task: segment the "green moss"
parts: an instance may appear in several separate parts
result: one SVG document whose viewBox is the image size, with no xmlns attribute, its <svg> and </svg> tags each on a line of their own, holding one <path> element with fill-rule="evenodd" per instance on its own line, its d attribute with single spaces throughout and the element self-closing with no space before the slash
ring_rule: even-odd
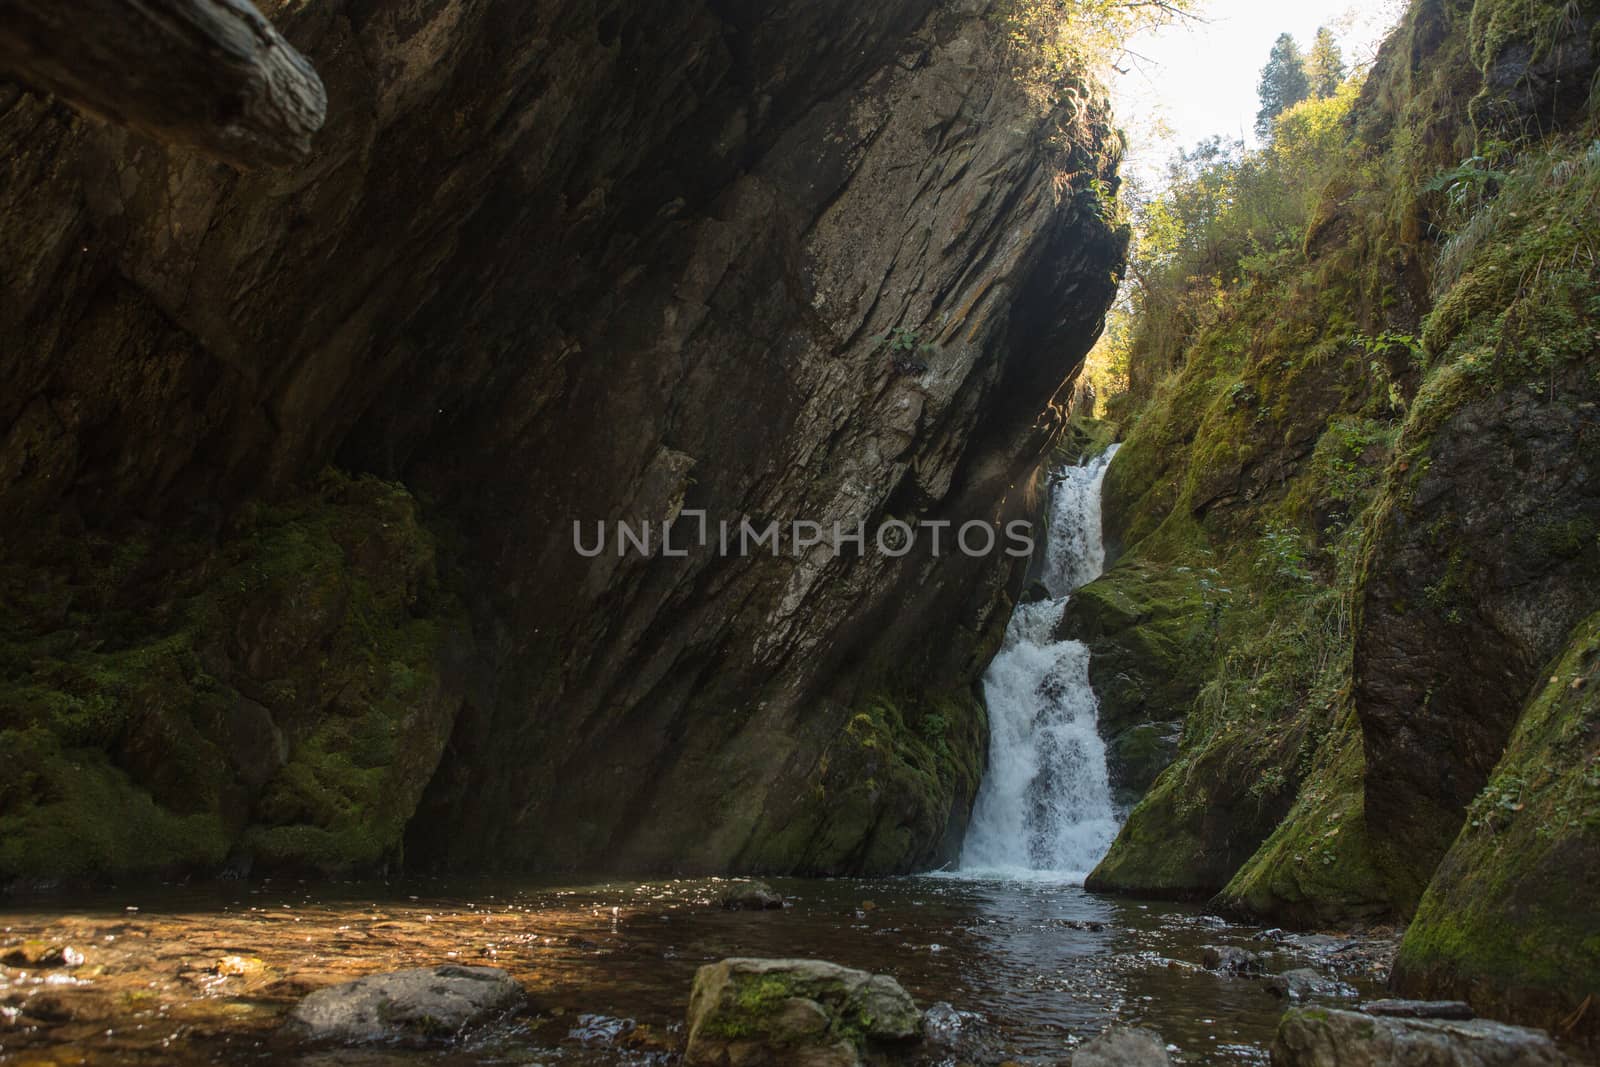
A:
<svg viewBox="0 0 1600 1067">
<path fill-rule="evenodd" d="M 843 871 L 866 875 L 902 874 L 931 854 L 977 794 L 987 742 L 987 718 L 974 692 L 965 686 L 953 692 L 925 691 L 904 683 L 894 690 L 878 690 L 861 702 L 826 751 L 794 807 L 770 833 L 758 834 L 740 864 L 754 870 Z"/>
<path fill-rule="evenodd" d="M 1214 892 L 1220 874 L 1214 853 L 1201 825 L 1207 798 L 1203 788 L 1192 788 L 1187 761 L 1169 767 L 1131 813 L 1111 850 L 1087 881 L 1087 889 L 1181 897 L 1206 896 Z"/>
<path fill-rule="evenodd" d="M 228 849 L 228 835 L 217 813 L 178 814 L 161 807 L 97 748 L 67 748 L 45 726 L 0 730 L 0 845 L 0 873 L 55 878 L 89 878 L 112 870 L 132 872 L 158 870 L 172 866 L 207 867 L 221 863 Z"/>
<path fill-rule="evenodd" d="M 1600 307 L 1593 297 L 1597 268 L 1586 253 L 1600 235 L 1594 212 L 1573 209 L 1576 204 L 1600 204 L 1600 154 L 1583 143 L 1546 150 L 1520 164 L 1495 202 L 1482 208 L 1445 247 L 1448 288 L 1444 289 L 1424 325 L 1423 338 L 1436 372 L 1455 366 L 1480 395 L 1508 387 L 1548 385 L 1549 376 L 1571 360 L 1583 358 L 1600 346 Z"/>
<path fill-rule="evenodd" d="M 1224 902 L 1289 923 L 1376 918 L 1398 906 L 1365 827 L 1362 740 L 1351 702 L 1352 638 L 1366 570 L 1382 531 L 1409 520 L 1437 430 L 1474 400 L 1524 390 L 1544 398 L 1594 379 L 1581 369 L 1599 349 L 1600 154 L 1592 115 L 1564 133 L 1508 144 L 1498 119 L 1474 105 L 1489 67 L 1511 43 L 1528 42 L 1536 62 L 1556 45 L 1572 9 L 1558 0 L 1416 0 L 1368 79 L 1345 130 L 1349 136 L 1276 185 L 1277 147 L 1189 184 L 1196 197 L 1223 190 L 1221 215 L 1178 202 L 1154 222 L 1174 227 L 1198 211 L 1198 239 L 1152 265 L 1128 364 L 1135 397 L 1118 405 L 1127 438 L 1106 479 L 1106 527 L 1120 573 L 1206 573 L 1212 582 L 1208 646 L 1172 663 L 1194 687 L 1177 760 L 1142 799 L 1092 885 L 1196 894 L 1226 884 Z M 1446 565 L 1418 603 L 1387 607 L 1445 621 L 1466 620 L 1483 563 L 1441 531 L 1438 550 Z M 1521 538 L 1523 559 L 1566 559 L 1600 550 L 1589 522 L 1563 514 Z M 1297 234 L 1294 184 L 1317 183 Z M 1088 634 L 1097 658 L 1122 656 L 1124 642 Z M 1116 681 L 1096 674 L 1104 704 L 1117 706 Z M 1089 614 L 1109 609 L 1091 586 Z M 1147 643 L 1170 644 L 1156 625 Z"/>
<path fill-rule="evenodd" d="M 1515 42 L 1526 42 L 1532 49 L 1532 58 L 1536 61 L 1548 55 L 1576 26 L 1577 13 L 1569 0 L 1476 0 L 1472 7 L 1469 25 L 1469 40 L 1472 59 L 1480 69 L 1487 69 L 1507 47 Z"/>
<path fill-rule="evenodd" d="M 722 1009 L 706 1028 L 709 1035 L 728 1039 L 751 1037 L 765 1033 L 772 1016 L 779 1012 L 787 1001 L 809 991 L 796 988 L 794 984 L 779 975 L 766 975 L 752 981 L 741 982 L 731 1001 L 725 1000 Z"/>
<path fill-rule="evenodd" d="M 1587 992 L 1600 987 L 1600 940 L 1594 925 L 1592 874 L 1600 865 L 1600 617 L 1597 613 L 1575 629 L 1544 684 L 1525 707 L 1506 752 L 1428 888 L 1403 941 L 1395 976 L 1402 988 L 1426 995 L 1468 996 L 1482 1012 L 1511 1016 L 1554 1027 L 1576 1011 Z M 1592 1022 L 1587 1037 L 1600 1036 Z"/>
<path fill-rule="evenodd" d="M 0 637 L 0 728 L 30 742 L 7 750 L 16 772 L 0 797 L 0 877 L 87 877 L 214 867 L 242 844 L 267 865 L 346 870 L 375 864 L 397 850 L 402 829 L 445 743 L 453 712 L 438 676 L 439 649 L 455 630 L 459 609 L 436 589 L 432 543 L 403 487 L 329 472 L 305 493 L 271 506 L 249 505 L 220 540 L 180 531 L 133 530 L 122 538 L 47 539 L 31 558 L 0 570 L 0 593 L 9 609 Z"/>
<path fill-rule="evenodd" d="M 1054 465 L 1081 465 L 1101 455 L 1116 442 L 1119 432 L 1119 424 L 1108 419 L 1085 416 L 1073 416 L 1054 448 L 1052 457 Z"/>
<path fill-rule="evenodd" d="M 1347 712 L 1336 733 L 1317 749 L 1316 763 L 1288 815 L 1222 891 L 1219 902 L 1229 908 L 1303 926 L 1334 926 L 1382 918 L 1394 910 L 1384 880 L 1369 854 L 1364 813 L 1362 740 L 1356 716 Z"/>
<path fill-rule="evenodd" d="M 908 1009 L 903 1002 L 886 1001 L 871 988 L 846 978 L 802 968 L 765 973 L 707 968 L 697 979 L 690 1006 L 693 1029 L 691 1042 L 707 1038 L 725 1041 L 757 1040 L 764 1049 L 790 1049 L 799 1046 L 829 1047 L 844 1041 L 865 1052 L 872 1034 L 884 1031 L 899 1032 L 916 1021 L 904 1017 Z M 798 1001 L 811 1005 L 827 1017 L 826 1029 L 818 1029 L 815 1012 L 789 1013 Z M 889 1017 L 879 1018 L 877 1010 L 888 1011 Z"/>
</svg>

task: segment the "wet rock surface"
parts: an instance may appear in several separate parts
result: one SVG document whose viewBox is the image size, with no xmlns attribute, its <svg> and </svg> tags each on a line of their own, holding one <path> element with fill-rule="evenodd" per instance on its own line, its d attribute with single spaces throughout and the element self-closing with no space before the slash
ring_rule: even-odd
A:
<svg viewBox="0 0 1600 1067">
<path fill-rule="evenodd" d="M 1403 509 L 1385 515 L 1363 590 L 1366 620 L 1355 645 L 1355 695 L 1364 734 L 1366 807 L 1375 842 L 1403 902 L 1414 907 L 1464 823 L 1467 807 L 1487 785 L 1547 667 L 1596 607 L 1590 591 L 1600 573 L 1600 555 L 1591 532 L 1600 527 L 1600 457 L 1585 436 L 1600 390 L 1588 370 L 1573 370 L 1550 397 L 1524 392 L 1465 403 L 1433 434 Z M 1566 863 L 1587 865 L 1596 845 L 1578 841 Z M 1431 531 L 1448 529 L 1448 543 L 1438 542 Z M 1529 849 L 1523 864 L 1533 865 L 1538 849 Z M 1547 881 L 1550 875 L 1530 872 L 1531 882 Z"/>
<path fill-rule="evenodd" d="M 1151 1030 L 1132 1028 L 1114 1028 L 1084 1044 L 1073 1053 L 1070 1062 L 1071 1067 L 1168 1067 L 1173 1062 L 1160 1035 Z"/>
<path fill-rule="evenodd" d="M 84 965 L 86 955 L 74 946 L 33 940 L 0 951 L 0 963 L 19 968 L 74 968 Z"/>
<path fill-rule="evenodd" d="M 736 883 L 722 894 L 719 900 L 720 905 L 726 910 L 748 910 L 753 911 L 782 910 L 785 905 L 784 898 L 764 882 Z"/>
<path fill-rule="evenodd" d="M 365 1044 L 415 1040 L 430 1041 L 458 1037 L 465 1028 L 517 1007 L 526 999 L 522 988 L 509 973 L 492 967 L 448 965 L 377 974 L 318 990 L 305 998 L 291 1013 L 284 1029 L 293 1038 L 310 1042 Z"/>
<path fill-rule="evenodd" d="M 1299 968 L 1266 978 L 1265 985 L 1270 991 L 1286 1000 L 1293 1002 L 1319 998 L 1355 998 L 1359 992 L 1352 986 L 1308 968 Z"/>
<path fill-rule="evenodd" d="M 1545 1032 L 1483 1020 L 1454 1021 L 1373 1016 L 1357 1012 L 1316 1009 L 1293 1009 L 1284 1016 L 1273 1050 L 1273 1063 L 1279 1067 L 1569 1067 L 1571 1062 Z"/>
<path fill-rule="evenodd" d="M 1002 1036 L 981 1013 L 957 1008 L 948 1002 L 942 1001 L 933 1004 L 923 1014 L 924 1059 L 980 1065 L 1000 1064 L 1007 1059 Z"/>
<path fill-rule="evenodd" d="M 1244 976 L 1258 976 L 1264 973 L 1265 968 L 1261 959 L 1257 954 L 1235 946 L 1206 946 L 1202 956 L 1202 964 L 1206 969 L 1226 974 Z"/>
<path fill-rule="evenodd" d="M 909 1043 L 923 1035 L 923 1016 L 907 992 L 893 979 L 817 960 L 738 958 L 703 967 L 697 972 L 689 1006 L 686 1063 L 698 1067 L 731 1067 L 759 1063 L 848 1067 L 860 1062 L 866 1048 Z"/>
<path fill-rule="evenodd" d="M 1281 950 L 1297 954 L 1313 963 L 1317 968 L 1347 980 L 1361 979 L 1381 983 L 1388 982 L 1401 941 L 1399 933 L 1392 928 L 1382 927 L 1349 935 L 1309 934 L 1284 934 L 1277 940 Z"/>
<path fill-rule="evenodd" d="M 1434 1001 L 1395 999 L 1382 999 L 1365 1002 L 1359 1008 L 1365 1014 L 1386 1017 L 1452 1020 L 1459 1021 L 1474 1019 L 1475 1013 L 1468 1003 L 1461 1001 Z"/>
</svg>

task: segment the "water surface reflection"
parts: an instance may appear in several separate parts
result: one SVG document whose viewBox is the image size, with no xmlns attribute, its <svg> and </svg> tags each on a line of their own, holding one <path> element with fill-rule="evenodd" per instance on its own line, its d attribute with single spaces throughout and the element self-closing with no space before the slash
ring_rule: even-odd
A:
<svg viewBox="0 0 1600 1067">
<path fill-rule="evenodd" d="M 1282 1005 L 1259 981 L 1218 976 L 1197 967 L 1205 944 L 1232 944 L 1268 952 L 1269 970 L 1305 965 L 1305 959 L 1193 907 L 1099 897 L 1060 882 L 934 877 L 889 880 L 775 881 L 793 905 L 781 912 L 724 911 L 715 902 L 728 885 L 717 880 L 569 883 L 418 883 L 383 886 L 222 883 L 70 898 L 12 899 L 0 913 L 0 939 L 9 945 L 33 938 L 78 946 L 88 961 L 74 971 L 0 968 L 0 1063 L 180 1064 L 225 1063 L 510 1064 L 669 1063 L 681 1045 L 683 1013 L 694 971 L 700 964 L 734 955 L 818 957 L 895 976 L 925 1006 L 941 1000 L 984 1015 L 996 1028 L 1006 1054 L 1023 1062 L 1053 1063 L 1113 1020 L 1153 1026 L 1192 1064 L 1262 1063 Z M 530 990 L 532 1010 L 456 1049 L 310 1055 L 281 1045 L 274 1034 L 284 1012 L 310 989 L 365 973 L 445 962 L 482 963 L 506 968 Z M 1372 976 L 1349 976 L 1364 992 L 1376 989 Z"/>
</svg>

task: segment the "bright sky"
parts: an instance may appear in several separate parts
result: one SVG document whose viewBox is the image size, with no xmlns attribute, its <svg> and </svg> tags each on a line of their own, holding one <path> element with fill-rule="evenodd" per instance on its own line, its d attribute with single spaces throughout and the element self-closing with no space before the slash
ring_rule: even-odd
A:
<svg viewBox="0 0 1600 1067">
<path fill-rule="evenodd" d="M 1112 86 L 1119 121 L 1131 138 L 1126 166 L 1146 178 L 1155 179 L 1177 147 L 1188 147 L 1211 135 L 1220 134 L 1254 143 L 1253 124 L 1258 107 L 1257 83 L 1274 41 L 1282 31 L 1292 33 L 1307 51 L 1319 26 L 1328 25 L 1340 40 L 1349 67 L 1370 62 L 1388 29 L 1399 19 L 1404 0 L 1201 0 L 1200 13 L 1207 22 L 1175 25 L 1141 35 L 1128 45 L 1133 53 L 1120 64 L 1128 73 L 1114 76 Z M 1170 127 L 1170 139 L 1158 136 L 1159 124 Z"/>
</svg>

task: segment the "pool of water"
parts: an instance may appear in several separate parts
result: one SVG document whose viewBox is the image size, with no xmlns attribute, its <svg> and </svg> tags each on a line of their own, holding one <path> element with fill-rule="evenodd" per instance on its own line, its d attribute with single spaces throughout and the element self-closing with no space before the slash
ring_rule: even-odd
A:
<svg viewBox="0 0 1600 1067">
<path fill-rule="evenodd" d="M 925 1007 L 940 1001 L 982 1016 L 998 1054 L 1025 1063 L 1054 1063 L 1112 1022 L 1148 1025 L 1163 1034 L 1181 1063 L 1263 1064 L 1283 1003 L 1259 980 L 1218 975 L 1199 966 L 1206 945 L 1238 945 L 1263 954 L 1271 972 L 1317 962 L 1367 994 L 1378 991 L 1382 964 L 1331 939 L 1283 943 L 1190 906 L 1103 897 L 1057 881 L 929 877 L 886 880 L 775 880 L 791 905 L 780 912 L 726 911 L 716 904 L 730 884 L 716 879 L 641 882 L 336 885 L 274 882 L 146 889 L 82 898 L 10 899 L 0 911 L 0 945 L 38 938 L 82 950 L 86 961 L 75 969 L 0 968 L 0 1064 L 325 1063 L 401 1064 L 668 1063 L 681 1051 L 684 1012 L 696 967 L 729 956 L 807 956 L 892 975 Z M 312 988 L 372 972 L 450 962 L 488 964 L 509 970 L 530 991 L 530 1011 L 446 1050 L 309 1053 L 286 1046 L 275 1034 L 287 1009 Z"/>
</svg>

